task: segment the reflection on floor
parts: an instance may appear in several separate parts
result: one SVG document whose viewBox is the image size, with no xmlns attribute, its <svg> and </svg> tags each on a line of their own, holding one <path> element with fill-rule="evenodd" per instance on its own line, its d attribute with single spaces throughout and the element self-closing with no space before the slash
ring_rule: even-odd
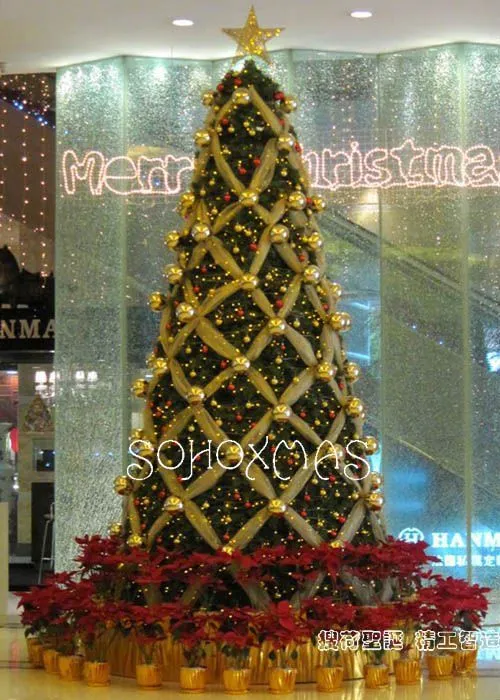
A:
<svg viewBox="0 0 500 700">
<path fill-rule="evenodd" d="M 134 681 L 114 678 L 108 688 L 89 688 L 82 683 L 67 683 L 42 671 L 33 670 L 28 666 L 22 628 L 0 629 L 0 700 L 95 700 L 95 698 L 115 700 L 139 700 L 145 697 L 144 692 L 137 689 Z M 500 664 L 486 668 L 481 668 L 477 678 L 455 678 L 450 681 L 424 681 L 420 687 L 397 687 L 392 683 L 390 687 L 381 691 L 365 690 L 362 681 L 346 682 L 342 690 L 329 695 L 333 700 L 500 700 Z M 316 692 L 314 686 L 299 685 L 293 695 L 287 696 L 291 700 L 320 700 L 328 696 Z M 187 698 L 173 685 L 166 685 L 163 689 L 146 693 L 147 698 L 180 700 Z M 264 688 L 256 687 L 249 692 L 249 700 L 270 699 L 271 695 Z M 225 697 L 222 689 L 215 687 L 202 696 L 205 700 L 214 700 Z"/>
</svg>

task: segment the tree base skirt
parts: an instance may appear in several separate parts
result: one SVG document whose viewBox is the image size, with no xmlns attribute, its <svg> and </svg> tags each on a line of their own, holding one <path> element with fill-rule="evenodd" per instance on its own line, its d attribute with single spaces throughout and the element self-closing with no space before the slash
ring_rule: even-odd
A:
<svg viewBox="0 0 500 700">
<path fill-rule="evenodd" d="M 136 663 L 142 663 L 137 643 L 132 635 L 126 638 L 115 637 L 111 642 L 109 648 L 109 658 L 112 675 L 135 678 Z M 185 664 L 180 645 L 169 638 L 158 644 L 156 662 L 163 668 L 163 680 L 167 682 L 179 682 L 180 667 Z M 297 647 L 298 657 L 296 661 L 289 664 L 297 667 L 297 683 L 312 683 L 316 681 L 316 667 L 325 661 L 324 655 L 310 643 Z M 268 684 L 268 670 L 271 664 L 268 658 L 270 647 L 265 643 L 260 648 L 252 649 L 250 660 L 251 684 Z M 344 667 L 344 680 L 351 680 L 363 678 L 363 669 L 366 655 L 361 651 L 355 652 L 343 652 L 342 663 Z M 214 649 L 207 655 L 206 664 L 208 670 L 207 679 L 208 683 L 222 683 L 222 673 L 224 669 L 224 657 Z M 392 672 L 392 657 L 387 664 Z M 386 656 L 391 658 L 394 654 L 390 652 Z"/>
</svg>

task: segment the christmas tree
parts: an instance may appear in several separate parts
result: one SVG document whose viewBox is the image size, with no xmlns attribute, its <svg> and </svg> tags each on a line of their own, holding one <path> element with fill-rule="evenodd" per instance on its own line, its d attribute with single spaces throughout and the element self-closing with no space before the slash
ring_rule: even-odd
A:
<svg viewBox="0 0 500 700">
<path fill-rule="evenodd" d="M 311 193 L 298 139 L 288 117 L 297 104 L 249 59 L 241 69 L 228 72 L 215 90 L 203 96 L 208 113 L 204 127 L 195 134 L 196 160 L 190 190 L 182 195 L 178 209 L 184 221 L 178 231 L 167 233 L 166 245 L 176 253 L 176 262 L 166 267 L 169 291 L 151 294 L 151 308 L 161 312 L 160 336 L 149 361 L 154 378 L 135 381 L 134 392 L 146 399 L 144 428 L 132 434 L 142 472 L 132 471 L 128 499 L 126 533 L 130 546 L 178 548 L 184 552 L 246 551 L 283 544 L 372 543 L 385 537 L 377 513 L 382 504 L 379 475 L 369 473 L 366 457 L 377 449 L 375 438 L 363 436 L 364 406 L 353 390 L 360 370 L 347 356 L 342 335 L 352 324 L 348 314 L 338 309 L 342 288 L 326 277 L 322 238 L 315 215 L 325 207 L 321 198 Z M 300 595 L 286 571 L 277 571 L 274 582 L 258 592 L 233 587 L 229 595 L 236 604 Z M 118 478 L 117 491 L 129 491 L 130 481 Z"/>
</svg>

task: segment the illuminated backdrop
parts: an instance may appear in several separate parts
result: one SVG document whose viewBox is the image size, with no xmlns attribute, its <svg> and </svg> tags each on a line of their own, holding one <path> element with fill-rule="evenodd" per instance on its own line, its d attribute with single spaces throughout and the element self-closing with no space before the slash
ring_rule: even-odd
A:
<svg viewBox="0 0 500 700">
<path fill-rule="evenodd" d="M 354 327 L 347 339 L 350 353 L 364 368 L 358 392 L 369 406 L 369 428 L 380 435 L 384 451 L 374 465 L 385 473 L 388 529 L 409 539 L 424 536 L 443 559 L 444 570 L 500 588 L 500 516 L 498 512 L 500 435 L 499 387 L 500 375 L 500 158 L 500 47 L 461 44 L 376 56 L 304 51 L 276 52 L 272 71 L 285 90 L 298 96 L 301 105 L 295 117 L 314 185 L 325 195 L 331 207 L 321 220 L 328 247 L 331 278 L 341 282 L 345 290 L 343 305 L 354 316 Z M 58 153 L 59 185 L 57 251 L 57 369 L 59 374 L 57 436 L 57 565 L 69 565 L 72 534 L 101 530 L 120 515 L 111 482 L 127 463 L 126 448 L 130 422 L 137 423 L 138 405 L 128 392 L 132 379 L 144 372 L 144 362 L 157 331 L 157 320 L 147 308 L 148 293 L 164 287 L 162 271 L 167 259 L 162 235 L 177 226 L 176 193 L 189 183 L 194 132 L 205 116 L 199 96 L 225 71 L 229 63 L 123 57 L 61 69 L 58 76 Z M 86 383 L 75 379 L 77 372 L 97 372 L 97 381 Z"/>
</svg>

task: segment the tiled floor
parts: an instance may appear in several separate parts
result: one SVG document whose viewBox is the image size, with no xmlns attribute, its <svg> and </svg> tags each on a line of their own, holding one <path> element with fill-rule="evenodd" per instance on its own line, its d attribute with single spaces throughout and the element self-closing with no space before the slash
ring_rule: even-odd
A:
<svg viewBox="0 0 500 700">
<path fill-rule="evenodd" d="M 27 663 L 25 644 L 22 630 L 18 627 L 0 629 L 0 700 L 96 700 L 122 700 L 139 700 L 144 697 L 144 691 L 137 690 L 134 681 L 114 678 L 108 688 L 89 688 L 82 683 L 66 683 L 42 671 L 32 670 Z M 362 681 L 346 682 L 342 690 L 331 694 L 332 700 L 500 700 L 500 663 L 497 668 L 493 667 L 481 669 L 477 678 L 456 678 L 451 681 L 438 682 L 425 680 L 417 687 L 397 687 L 393 684 L 387 689 L 381 691 L 365 690 Z M 313 686 L 299 685 L 293 695 L 287 696 L 292 700 L 319 700 L 329 696 L 316 692 Z M 174 700 L 185 698 L 174 685 L 165 685 L 163 689 L 146 693 L 147 698 L 170 698 Z M 264 688 L 256 687 L 249 694 L 249 700 L 259 700 L 272 697 Z M 226 697 L 220 688 L 214 687 L 202 696 L 207 700 Z"/>
</svg>

